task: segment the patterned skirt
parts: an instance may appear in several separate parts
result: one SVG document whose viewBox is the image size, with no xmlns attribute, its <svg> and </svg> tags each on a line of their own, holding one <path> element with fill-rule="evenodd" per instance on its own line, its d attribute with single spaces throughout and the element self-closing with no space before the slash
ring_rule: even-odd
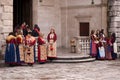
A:
<svg viewBox="0 0 120 80">
<path fill-rule="evenodd" d="M 47 50 L 45 49 L 47 49 L 46 45 L 39 45 L 38 48 L 38 62 L 46 62 L 47 60 Z"/>
<path fill-rule="evenodd" d="M 56 50 L 57 52 L 56 47 L 56 42 L 52 43 L 54 44 L 48 44 L 48 53 L 47 57 L 51 59 L 53 59 L 57 57 L 57 55 Z"/>
<path fill-rule="evenodd" d="M 33 64 L 34 62 L 34 47 L 32 46 L 30 47 L 26 47 L 25 50 L 25 63 L 29 63 Z"/>
</svg>

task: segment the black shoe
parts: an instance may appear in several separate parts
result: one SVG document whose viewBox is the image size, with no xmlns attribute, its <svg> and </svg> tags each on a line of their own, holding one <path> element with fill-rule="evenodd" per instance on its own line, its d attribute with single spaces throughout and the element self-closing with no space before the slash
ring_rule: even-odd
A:
<svg viewBox="0 0 120 80">
<path fill-rule="evenodd" d="M 39 64 L 45 64 L 45 62 L 39 62 Z"/>
<path fill-rule="evenodd" d="M 28 63 L 29 66 L 33 66 L 33 64 L 32 63 Z"/>
</svg>

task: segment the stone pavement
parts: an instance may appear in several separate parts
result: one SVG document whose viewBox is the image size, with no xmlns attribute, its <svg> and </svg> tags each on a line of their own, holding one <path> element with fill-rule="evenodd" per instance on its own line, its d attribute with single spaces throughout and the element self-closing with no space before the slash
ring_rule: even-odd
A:
<svg viewBox="0 0 120 80">
<path fill-rule="evenodd" d="M 0 80 L 120 80 L 120 60 L 115 60 L 117 61 L 98 61 L 86 63 L 56 63 L 37 64 L 36 64 L 32 67 L 27 66 L 11 67 L 6 67 L 0 68 Z"/>
<path fill-rule="evenodd" d="M 120 80 L 120 59 L 116 60 L 114 60 L 108 61 L 109 60 L 102 61 L 98 61 L 82 63 L 52 63 L 40 64 L 36 64 L 32 67 L 28 66 L 24 65 L 26 66 L 7 67 L 7 66 L 0 67 L 0 80 Z M 67 57 L 67 51 L 66 53 L 63 49 L 62 52 L 63 50 L 66 54 Z M 73 54 L 71 53 L 70 53 L 71 55 Z M 76 53 L 75 55 L 77 55 Z"/>
</svg>

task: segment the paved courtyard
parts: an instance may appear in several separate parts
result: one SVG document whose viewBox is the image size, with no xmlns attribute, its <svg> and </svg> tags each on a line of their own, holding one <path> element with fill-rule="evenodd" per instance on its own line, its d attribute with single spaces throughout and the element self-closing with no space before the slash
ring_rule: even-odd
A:
<svg viewBox="0 0 120 80">
<path fill-rule="evenodd" d="M 119 59 L 114 61 L 115 60 L 107 61 L 109 60 L 102 61 L 98 61 L 82 63 L 52 63 L 40 64 L 36 64 L 32 67 L 28 66 L 24 66 L 8 67 L 6 66 L 0 67 L 0 80 L 120 80 L 120 59 Z"/>
<path fill-rule="evenodd" d="M 27 66 L 11 67 L 4 67 L 0 68 L 0 80 L 120 80 L 120 60 L 115 60 L 117 61 L 98 61 L 86 63 L 56 63 L 39 64 L 36 64 L 32 67 Z"/>
</svg>

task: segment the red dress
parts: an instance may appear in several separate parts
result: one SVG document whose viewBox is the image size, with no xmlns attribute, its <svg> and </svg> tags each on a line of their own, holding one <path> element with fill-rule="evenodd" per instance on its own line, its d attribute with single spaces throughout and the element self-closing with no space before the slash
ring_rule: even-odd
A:
<svg viewBox="0 0 120 80">
<path fill-rule="evenodd" d="M 91 49 L 91 55 L 92 57 L 96 57 L 97 55 L 97 44 L 98 42 L 95 35 L 91 35 L 91 46 L 90 51 Z"/>
<path fill-rule="evenodd" d="M 49 33 L 47 37 L 48 43 L 48 57 L 49 59 L 53 59 L 57 57 L 56 48 L 56 43 L 57 37 L 56 33 Z"/>
<path fill-rule="evenodd" d="M 46 62 L 47 58 L 47 54 L 46 49 L 45 41 L 42 37 L 38 37 L 38 62 L 42 63 Z"/>
</svg>

